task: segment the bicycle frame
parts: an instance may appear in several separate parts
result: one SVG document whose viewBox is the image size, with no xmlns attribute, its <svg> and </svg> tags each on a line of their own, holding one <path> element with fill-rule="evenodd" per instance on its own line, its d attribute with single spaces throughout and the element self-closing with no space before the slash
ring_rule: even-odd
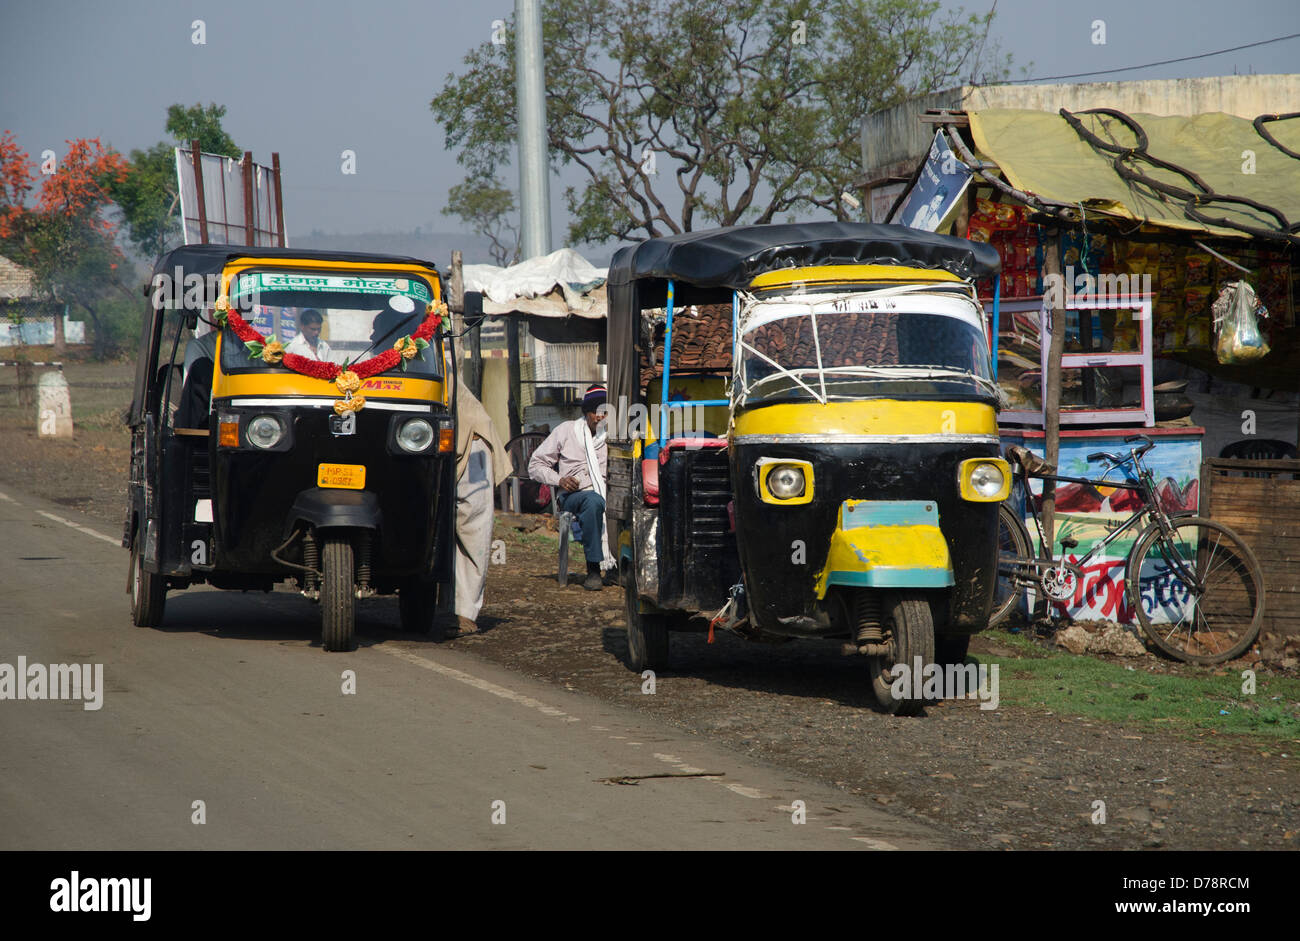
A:
<svg viewBox="0 0 1300 941">
<path fill-rule="evenodd" d="M 1061 562 L 1081 570 L 1097 555 L 1128 530 L 1151 519 L 1168 535 L 1170 528 L 1168 519 L 1155 496 L 1153 474 L 1142 463 L 1140 453 L 1134 448 L 1129 458 L 1109 468 L 1100 479 L 1092 479 L 1028 471 L 1021 465 L 1020 472 L 1028 509 L 1034 520 L 1039 539 L 1042 558 L 1018 560 L 1018 564 L 1028 564 L 1039 570 L 1055 567 L 1058 563 L 1054 548 L 1044 536 L 1040 511 L 1034 507 L 1028 480 L 1032 478 L 1046 481 L 1100 485 L 1139 492 L 1144 505 L 1132 513 L 1122 524 L 1111 530 L 1082 557 L 1072 563 L 1065 563 L 1063 551 Z M 1175 552 L 1166 560 L 1188 587 L 1198 593 L 1203 587 L 1193 571 L 1185 566 L 1179 553 Z M 1130 462 L 1134 463 L 1139 479 L 1135 482 L 1107 481 L 1106 475 Z M 1036 583 L 1042 575 L 1036 573 L 1032 580 Z M 1029 579 L 1017 571 L 1017 579 Z"/>
</svg>

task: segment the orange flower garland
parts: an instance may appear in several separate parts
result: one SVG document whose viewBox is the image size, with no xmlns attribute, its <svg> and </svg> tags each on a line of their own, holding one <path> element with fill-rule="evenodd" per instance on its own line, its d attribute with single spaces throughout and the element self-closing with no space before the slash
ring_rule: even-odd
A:
<svg viewBox="0 0 1300 941">
<path fill-rule="evenodd" d="M 364 406 L 365 398 L 356 394 L 363 380 L 400 366 L 404 371 L 408 361 L 429 345 L 429 341 L 440 326 L 447 308 L 444 303 L 427 303 L 425 319 L 413 334 L 400 338 L 392 349 L 344 367 L 336 363 L 315 360 L 297 354 L 285 353 L 283 345 L 277 340 L 269 340 L 252 327 L 231 307 L 227 298 L 223 295 L 215 303 L 215 321 L 223 328 L 228 326 L 245 345 L 251 358 L 260 359 L 270 365 L 281 364 L 292 371 L 314 378 L 335 382 L 345 399 L 334 404 L 335 412 L 356 411 Z"/>
</svg>

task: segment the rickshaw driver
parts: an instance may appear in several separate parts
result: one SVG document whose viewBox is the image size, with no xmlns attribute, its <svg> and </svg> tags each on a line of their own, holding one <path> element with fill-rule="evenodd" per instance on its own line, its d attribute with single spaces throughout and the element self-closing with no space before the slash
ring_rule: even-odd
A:
<svg viewBox="0 0 1300 941">
<path fill-rule="evenodd" d="M 308 308 L 298 317 L 299 332 L 286 347 L 285 352 L 300 355 L 313 360 L 330 361 L 332 352 L 328 344 L 320 338 L 324 319 L 317 309 Z"/>
<path fill-rule="evenodd" d="M 606 388 L 593 384 L 585 393 L 582 404 L 582 418 L 561 423 L 534 452 L 528 464 L 529 478 L 561 489 L 556 498 L 560 509 L 575 514 L 579 520 L 587 566 L 587 576 L 582 587 L 595 592 L 603 587 L 602 570 L 610 573 L 612 585 L 616 563 L 609 551 L 605 523 L 607 456 L 605 422 L 598 412 L 606 403 Z"/>
</svg>

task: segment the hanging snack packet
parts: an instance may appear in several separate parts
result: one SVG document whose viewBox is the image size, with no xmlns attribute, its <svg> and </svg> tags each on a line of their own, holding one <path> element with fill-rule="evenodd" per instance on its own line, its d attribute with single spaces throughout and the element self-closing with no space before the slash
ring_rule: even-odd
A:
<svg viewBox="0 0 1300 941">
<path fill-rule="evenodd" d="M 1258 317 L 1267 317 L 1267 309 L 1259 302 L 1253 289 L 1245 281 L 1237 281 L 1226 284 L 1213 305 L 1214 322 L 1217 333 L 1216 356 L 1221 364 L 1242 364 L 1255 361 L 1267 355 L 1269 347 L 1259 331 Z"/>
</svg>

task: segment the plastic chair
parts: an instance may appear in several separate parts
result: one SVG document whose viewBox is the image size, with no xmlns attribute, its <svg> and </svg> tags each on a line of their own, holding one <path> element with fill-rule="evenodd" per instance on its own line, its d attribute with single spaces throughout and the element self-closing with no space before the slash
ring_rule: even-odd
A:
<svg viewBox="0 0 1300 941">
<path fill-rule="evenodd" d="M 525 502 L 523 492 L 526 488 L 535 497 L 538 486 L 528 475 L 528 464 L 534 451 L 545 441 L 547 434 L 540 432 L 525 432 L 511 439 L 506 445 L 506 451 L 511 460 L 512 470 L 510 475 L 500 486 L 500 501 L 502 509 L 518 512 L 523 511 Z M 539 501 L 533 500 L 535 506 Z"/>
<path fill-rule="evenodd" d="M 557 497 L 557 487 L 551 487 L 551 511 L 557 522 L 560 540 L 559 547 L 557 581 L 562 586 L 567 585 L 568 577 L 569 546 L 571 535 L 578 538 L 572 531 L 577 522 L 577 517 L 572 512 L 560 510 Z"/>
</svg>

